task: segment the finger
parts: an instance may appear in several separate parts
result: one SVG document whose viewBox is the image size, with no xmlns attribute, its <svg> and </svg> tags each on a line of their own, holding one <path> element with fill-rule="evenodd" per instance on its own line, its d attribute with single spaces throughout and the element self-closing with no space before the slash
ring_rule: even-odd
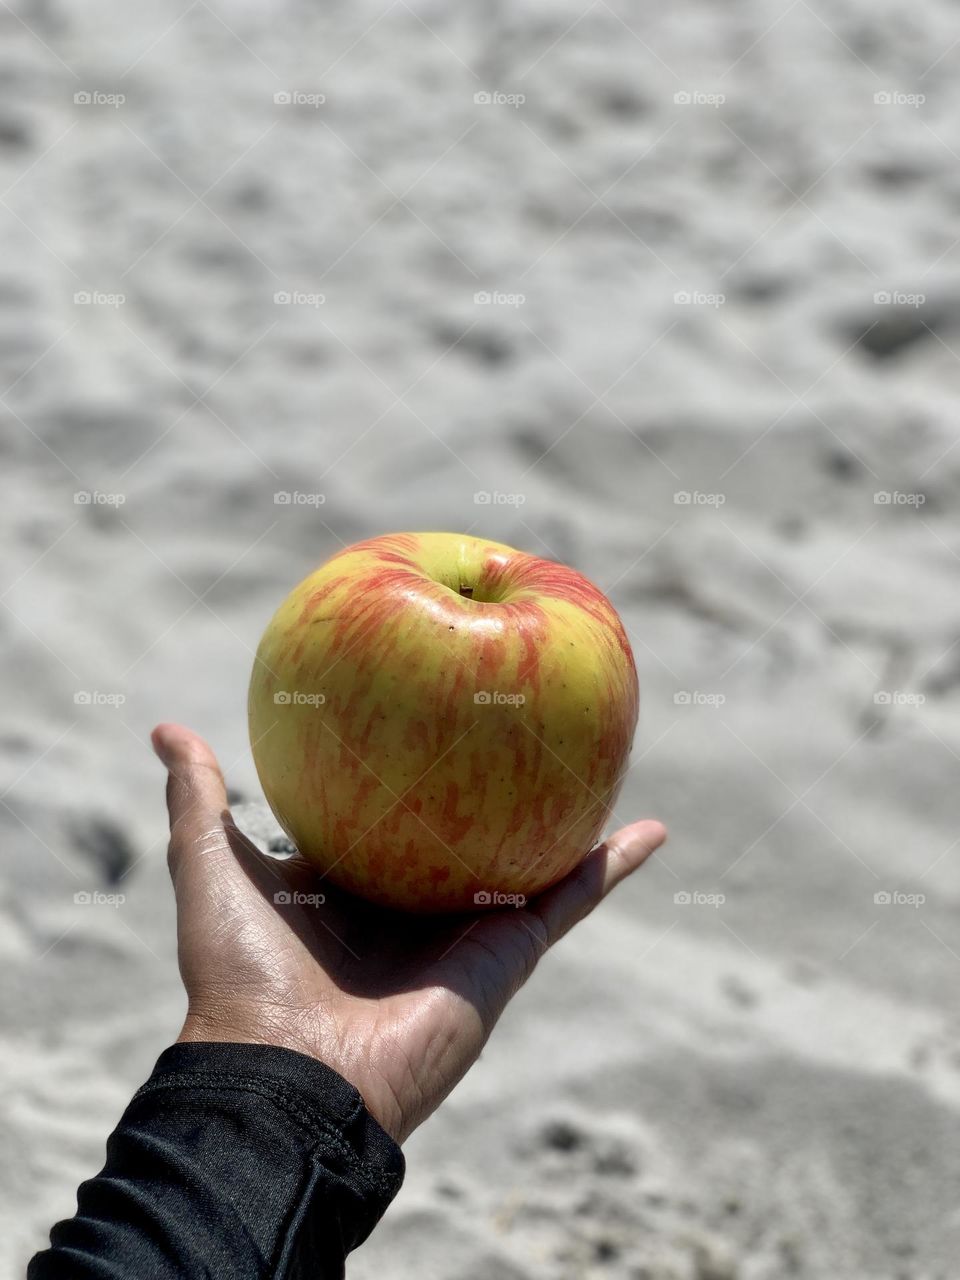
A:
<svg viewBox="0 0 960 1280">
<path fill-rule="evenodd" d="M 156 727 L 151 736 L 155 751 L 168 771 L 166 795 L 170 826 L 170 866 L 175 879 L 179 864 L 188 850 L 209 839 L 212 833 L 222 830 L 222 818 L 228 807 L 224 779 L 215 755 L 206 742 L 189 729 L 173 724 L 161 724 Z"/>
<path fill-rule="evenodd" d="M 526 910 L 539 918 L 545 928 L 546 946 L 550 946 L 593 910 L 614 887 L 639 867 L 666 839 L 666 829 L 659 821 L 643 820 L 622 828 L 594 850 L 566 877 L 531 903 Z"/>
</svg>

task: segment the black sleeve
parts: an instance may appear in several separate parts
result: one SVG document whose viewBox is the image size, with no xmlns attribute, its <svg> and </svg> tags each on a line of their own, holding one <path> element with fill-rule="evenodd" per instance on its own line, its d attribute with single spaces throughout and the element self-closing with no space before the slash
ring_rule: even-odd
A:
<svg viewBox="0 0 960 1280">
<path fill-rule="evenodd" d="M 53 1227 L 50 1248 L 33 1257 L 27 1280 L 184 1280 L 202 1277 L 218 1280 L 322 1280 L 343 1275 L 344 1257 L 369 1235 L 403 1181 L 404 1159 L 398 1146 L 369 1115 L 358 1092 L 331 1069 L 313 1059 L 286 1049 L 246 1044 L 176 1044 L 161 1055 L 149 1080 L 135 1095 L 107 1143 L 107 1162 L 98 1176 L 80 1185 L 77 1215 Z"/>
</svg>

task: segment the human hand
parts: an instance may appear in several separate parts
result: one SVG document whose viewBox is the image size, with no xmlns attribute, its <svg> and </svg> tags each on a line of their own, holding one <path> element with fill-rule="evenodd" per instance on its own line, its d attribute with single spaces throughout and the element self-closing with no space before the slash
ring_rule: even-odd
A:
<svg viewBox="0 0 960 1280">
<path fill-rule="evenodd" d="M 592 852 L 565 879 L 524 906 L 468 916 L 420 917 L 385 910 L 338 890 L 299 856 L 283 862 L 263 855 L 232 821 L 220 768 L 210 746 L 186 728 L 166 724 L 155 728 L 152 743 L 168 771 L 167 798 L 171 830 L 169 864 L 177 901 L 179 965 L 188 996 L 188 1013 L 179 1040 L 249 1042 L 288 1047 L 326 1063 L 358 1089 L 371 1115 L 400 1143 L 434 1110 L 474 1062 L 506 1004 L 532 972 L 542 954 L 663 843 L 666 830 L 655 820 L 626 826 Z M 274 901 L 278 894 L 324 894 L 322 906 Z"/>
</svg>

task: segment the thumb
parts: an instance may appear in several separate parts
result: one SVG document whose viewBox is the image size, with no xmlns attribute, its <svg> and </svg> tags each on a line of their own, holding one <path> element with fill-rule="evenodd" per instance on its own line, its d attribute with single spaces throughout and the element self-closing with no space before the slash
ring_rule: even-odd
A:
<svg viewBox="0 0 960 1280">
<path fill-rule="evenodd" d="M 154 729 L 151 738 L 154 750 L 168 771 L 166 797 L 170 827 L 169 865 L 176 886 L 183 863 L 188 860 L 191 849 L 201 854 L 223 843 L 223 819 L 228 810 L 225 782 L 215 754 L 206 742 L 187 728 L 174 724 L 161 724 Z"/>
<path fill-rule="evenodd" d="M 593 910 L 614 887 L 634 871 L 661 846 L 666 838 L 666 830 L 659 821 L 643 820 L 623 828 L 608 838 L 590 854 L 564 879 L 533 901 L 530 909 L 541 919 L 546 931 L 546 945 L 550 946 Z"/>
</svg>

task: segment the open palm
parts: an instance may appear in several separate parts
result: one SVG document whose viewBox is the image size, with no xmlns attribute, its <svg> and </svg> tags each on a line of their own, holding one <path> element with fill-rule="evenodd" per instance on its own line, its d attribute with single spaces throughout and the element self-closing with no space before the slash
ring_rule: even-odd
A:
<svg viewBox="0 0 960 1280">
<path fill-rule="evenodd" d="M 588 855 L 566 879 L 524 906 L 471 915 L 420 917 L 389 911 L 340 892 L 302 859 L 277 860 L 262 854 L 236 827 L 229 812 L 223 778 L 214 753 L 200 737 L 177 725 L 160 725 L 153 733 L 154 748 L 168 769 L 167 797 L 171 831 L 169 862 L 177 900 L 179 961 L 189 1003 L 181 1040 L 267 1043 L 293 1049 L 327 1063 L 358 1089 L 369 1111 L 399 1143 L 440 1103 L 475 1060 L 507 1002 L 529 976 L 541 955 L 662 843 L 666 833 L 657 821 L 641 821 L 624 828 Z"/>
</svg>

